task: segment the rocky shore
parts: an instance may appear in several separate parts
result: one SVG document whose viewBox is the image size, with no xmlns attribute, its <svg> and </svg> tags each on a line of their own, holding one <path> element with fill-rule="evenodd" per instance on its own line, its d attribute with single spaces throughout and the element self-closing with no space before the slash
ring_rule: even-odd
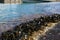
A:
<svg viewBox="0 0 60 40">
<path fill-rule="evenodd" d="M 15 26 L 13 30 L 9 30 L 2 33 L 0 38 L 2 38 L 0 40 L 34 40 L 36 38 L 29 39 L 31 35 L 32 37 L 34 33 L 35 35 L 35 32 L 38 32 L 39 30 L 43 30 L 39 32 L 41 32 L 41 34 L 43 34 L 42 32 L 44 32 L 49 31 L 47 30 L 51 28 L 51 24 L 53 26 L 54 25 L 58 22 L 60 21 L 60 14 L 53 14 L 51 15 L 45 16 L 41 16 L 38 18 L 36 18 L 30 21 L 22 23 L 19 25 L 16 26 L 16 28 Z M 40 35 L 40 34 L 36 34 L 39 35 Z M 47 27 L 48 27 L 48 28 L 47 29 Z M 44 29 L 45 29 L 45 30 L 44 31 Z"/>
<path fill-rule="evenodd" d="M 42 36 L 38 39 L 41 40 L 60 40 L 60 21 L 58 24 L 54 26 L 55 27 L 51 29 L 45 33 L 46 34 Z"/>
</svg>

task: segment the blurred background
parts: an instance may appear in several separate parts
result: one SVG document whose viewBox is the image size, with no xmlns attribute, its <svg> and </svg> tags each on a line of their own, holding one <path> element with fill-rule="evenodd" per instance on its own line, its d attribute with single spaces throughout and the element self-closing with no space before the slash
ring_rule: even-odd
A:
<svg viewBox="0 0 60 40">
<path fill-rule="evenodd" d="M 0 3 L 31 3 L 42 2 L 59 2 L 60 0 L 0 0 Z"/>
</svg>

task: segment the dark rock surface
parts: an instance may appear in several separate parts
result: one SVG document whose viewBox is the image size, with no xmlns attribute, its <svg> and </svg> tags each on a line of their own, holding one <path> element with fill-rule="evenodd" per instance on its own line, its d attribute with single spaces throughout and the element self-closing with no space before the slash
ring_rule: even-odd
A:
<svg viewBox="0 0 60 40">
<path fill-rule="evenodd" d="M 58 23 L 55 27 L 47 32 L 45 33 L 47 34 L 39 38 L 39 40 L 60 40 L 60 23 Z"/>
</svg>

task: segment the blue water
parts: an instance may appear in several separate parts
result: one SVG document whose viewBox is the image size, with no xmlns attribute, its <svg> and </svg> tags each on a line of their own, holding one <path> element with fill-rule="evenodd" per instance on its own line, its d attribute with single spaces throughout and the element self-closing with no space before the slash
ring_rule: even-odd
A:
<svg viewBox="0 0 60 40">
<path fill-rule="evenodd" d="M 49 14 L 56 13 L 60 13 L 60 3 L 59 2 L 55 3 L 57 2 L 54 3 L 53 2 L 49 3 L 38 3 L 26 4 L 0 4 L 0 22 L 5 22 L 17 19 L 21 18 L 23 15 L 27 15 L 26 16 L 34 14 L 40 14 L 44 13 Z"/>
<path fill-rule="evenodd" d="M 26 17 L 28 17 L 26 18 L 33 17 L 29 15 L 40 14 L 51 14 L 56 13 L 60 14 L 60 2 L 51 2 L 49 3 L 35 3 L 31 4 L 33 3 L 29 4 L 0 4 L 0 35 L 2 31 L 3 32 L 7 30 L 11 29 L 17 25 L 19 25 L 21 22 L 19 19 Z"/>
</svg>

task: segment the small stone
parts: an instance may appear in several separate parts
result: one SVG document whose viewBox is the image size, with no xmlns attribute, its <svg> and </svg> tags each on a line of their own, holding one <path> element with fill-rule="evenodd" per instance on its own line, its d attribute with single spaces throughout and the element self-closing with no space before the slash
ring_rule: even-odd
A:
<svg viewBox="0 0 60 40">
<path fill-rule="evenodd" d="M 18 32 L 21 33 L 21 31 Z"/>
<path fill-rule="evenodd" d="M 51 34 L 53 33 L 48 33 Z"/>
<path fill-rule="evenodd" d="M 42 38 L 45 40 L 46 38 L 47 37 Z"/>
<path fill-rule="evenodd" d="M 57 34 L 60 35 L 60 33 Z"/>
</svg>

